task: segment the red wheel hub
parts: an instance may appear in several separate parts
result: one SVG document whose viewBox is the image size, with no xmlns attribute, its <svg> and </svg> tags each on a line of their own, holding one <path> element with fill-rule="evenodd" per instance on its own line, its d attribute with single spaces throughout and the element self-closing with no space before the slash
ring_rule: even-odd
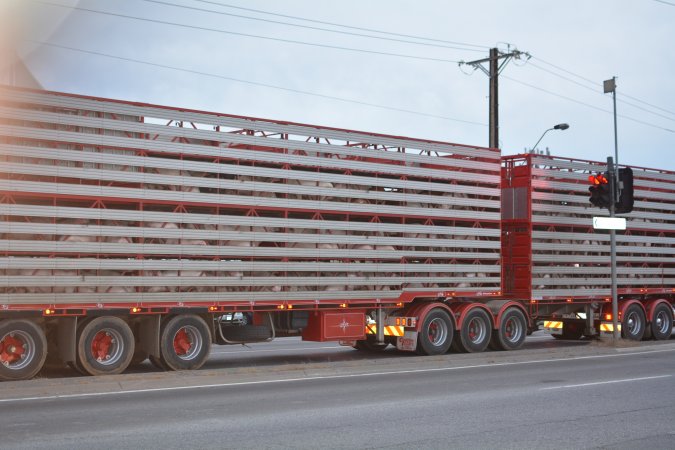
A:
<svg viewBox="0 0 675 450">
<path fill-rule="evenodd" d="M 181 328 L 176 334 L 173 341 L 174 349 L 177 355 L 184 355 L 188 353 L 192 346 L 192 341 L 185 328 Z"/>
<path fill-rule="evenodd" d="M 11 364 L 19 360 L 26 350 L 23 341 L 7 334 L 0 343 L 0 361 L 4 364 Z"/>
<path fill-rule="evenodd" d="M 91 349 L 93 357 L 97 360 L 100 361 L 108 359 L 110 355 L 110 349 L 113 340 L 112 336 L 104 331 L 99 331 L 94 337 L 92 341 Z"/>
</svg>

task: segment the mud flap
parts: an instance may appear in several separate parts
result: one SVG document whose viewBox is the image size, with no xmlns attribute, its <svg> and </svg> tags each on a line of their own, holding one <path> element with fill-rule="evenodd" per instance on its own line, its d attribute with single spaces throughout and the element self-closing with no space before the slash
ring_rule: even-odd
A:
<svg viewBox="0 0 675 450">
<path fill-rule="evenodd" d="M 403 336 L 399 336 L 396 341 L 396 346 L 398 350 L 403 351 L 416 351 L 417 347 L 418 339 L 418 331 L 410 331 L 406 330 Z"/>
</svg>

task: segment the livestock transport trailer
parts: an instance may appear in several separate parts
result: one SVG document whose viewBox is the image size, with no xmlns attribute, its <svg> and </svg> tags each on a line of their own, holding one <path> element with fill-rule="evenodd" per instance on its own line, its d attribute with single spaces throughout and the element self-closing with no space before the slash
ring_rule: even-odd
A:
<svg viewBox="0 0 675 450">
<path fill-rule="evenodd" d="M 505 297 L 524 301 L 531 320 L 540 324 L 556 338 L 571 339 L 613 332 L 611 298 L 610 237 L 608 231 L 592 229 L 593 216 L 609 216 L 608 210 L 592 207 L 589 203 L 589 176 L 606 172 L 607 165 L 602 163 L 539 155 L 503 156 L 502 183 L 502 249 L 503 289 Z M 675 172 L 633 167 L 634 181 L 634 207 L 632 213 L 620 215 L 627 221 L 626 230 L 617 232 L 616 241 L 619 326 L 623 337 L 631 340 L 671 338 L 675 297 Z"/>
<path fill-rule="evenodd" d="M 455 350 L 515 349 L 542 323 L 559 338 L 580 338 L 608 325 L 608 238 L 590 229 L 590 210 L 585 176 L 604 167 L 594 163 L 539 156 L 501 157 L 499 150 L 51 92 L 0 86 L 0 277 L 0 379 L 32 378 L 48 359 L 64 363 L 85 374 L 114 374 L 149 358 L 154 365 L 169 370 L 197 369 L 206 362 L 211 345 L 267 341 L 282 336 L 302 336 L 304 340 L 337 341 L 364 351 L 379 351 L 390 345 L 428 355 Z M 675 174 L 636 169 L 636 207 L 626 235 L 618 237 L 623 335 L 632 339 L 669 337 L 672 326 Z"/>
</svg>

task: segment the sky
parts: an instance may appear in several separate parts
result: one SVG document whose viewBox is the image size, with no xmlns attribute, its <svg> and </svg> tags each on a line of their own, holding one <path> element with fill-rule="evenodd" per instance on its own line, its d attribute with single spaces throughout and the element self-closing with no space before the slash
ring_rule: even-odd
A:
<svg viewBox="0 0 675 450">
<path fill-rule="evenodd" d="M 488 77 L 481 71 L 457 62 L 486 58 L 492 46 L 506 52 L 516 49 L 532 56 L 510 60 L 499 76 L 500 146 L 504 155 L 530 150 L 545 131 L 560 123 L 569 123 L 569 129 L 548 131 L 537 148 L 557 156 L 600 161 L 614 155 L 614 130 L 612 94 L 603 94 L 602 81 L 617 76 L 618 147 L 619 163 L 675 171 L 675 51 L 675 0 L 354 0 L 327 1 L 305 0 L 1 0 L 21 7 L 0 10 L 11 23 L 20 24 L 19 53 L 45 89 L 127 100 L 488 147 Z M 94 13 L 83 8 L 117 15 Z"/>
</svg>

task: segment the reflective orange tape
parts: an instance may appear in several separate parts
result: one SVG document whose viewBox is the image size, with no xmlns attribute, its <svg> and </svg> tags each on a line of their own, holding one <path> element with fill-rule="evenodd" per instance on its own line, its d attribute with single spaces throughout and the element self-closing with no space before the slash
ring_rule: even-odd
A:
<svg viewBox="0 0 675 450">
<path fill-rule="evenodd" d="M 384 329 L 384 336 L 394 336 L 396 337 L 404 335 L 404 326 L 385 326 Z M 373 335 L 377 332 L 376 328 L 376 324 L 371 324 L 366 326 L 366 334 L 370 334 Z"/>
</svg>

